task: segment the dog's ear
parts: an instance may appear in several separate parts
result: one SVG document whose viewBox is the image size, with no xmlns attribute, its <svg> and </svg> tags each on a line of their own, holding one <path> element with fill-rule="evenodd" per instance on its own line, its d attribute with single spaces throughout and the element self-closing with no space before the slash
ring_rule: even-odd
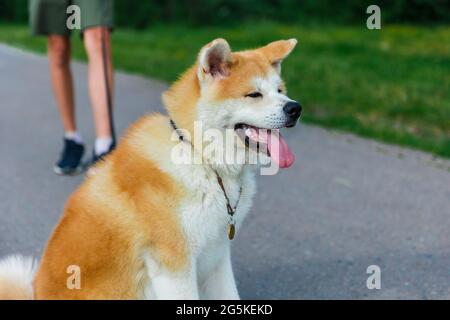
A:
<svg viewBox="0 0 450 320">
<path fill-rule="evenodd" d="M 220 38 L 213 41 L 207 45 L 202 48 L 199 54 L 198 63 L 198 78 L 202 81 L 209 78 L 220 78 L 225 77 L 229 75 L 230 67 L 232 59 L 231 58 L 231 49 L 227 41 Z"/>
<path fill-rule="evenodd" d="M 274 68 L 279 72 L 281 72 L 281 64 L 283 60 L 290 54 L 297 44 L 297 39 L 290 39 L 288 40 L 281 40 L 273 42 L 259 49 L 268 59 Z"/>
</svg>

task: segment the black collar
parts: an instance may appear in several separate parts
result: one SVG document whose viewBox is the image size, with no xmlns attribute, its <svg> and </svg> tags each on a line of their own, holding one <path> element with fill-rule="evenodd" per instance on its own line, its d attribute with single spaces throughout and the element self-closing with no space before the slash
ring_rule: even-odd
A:
<svg viewBox="0 0 450 320">
<path fill-rule="evenodd" d="M 239 204 L 242 193 L 242 183 L 241 185 L 238 198 L 234 207 L 231 205 L 230 200 L 227 193 L 223 183 L 222 179 L 216 170 L 213 169 L 217 179 L 217 181 L 224 195 L 225 201 L 226 199 L 226 204 L 227 212 L 229 216 L 228 231 L 228 236 L 231 241 L 234 237 L 235 233 L 235 227 L 236 221 L 235 223 L 234 215 L 236 211 Z M 170 118 L 170 124 L 176 132 L 178 136 L 180 141 L 185 141 L 184 137 L 174 121 Z M 192 145 L 192 142 L 185 140 L 188 142 Z"/>
<path fill-rule="evenodd" d="M 173 120 L 171 119 L 170 118 L 170 123 L 173 129 L 175 130 L 178 135 L 180 141 L 184 141 L 184 136 L 183 136 Z"/>
</svg>

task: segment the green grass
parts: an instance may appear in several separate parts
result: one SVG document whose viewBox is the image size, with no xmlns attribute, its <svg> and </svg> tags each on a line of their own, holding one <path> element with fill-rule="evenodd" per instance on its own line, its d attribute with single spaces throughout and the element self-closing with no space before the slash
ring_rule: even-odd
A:
<svg viewBox="0 0 450 320">
<path fill-rule="evenodd" d="M 287 82 L 290 95 L 302 102 L 306 121 L 329 127 L 349 131 L 388 142 L 417 148 L 450 158 L 450 27 L 439 27 L 431 28 L 407 26 L 386 26 L 380 31 L 370 31 L 363 27 L 308 27 L 263 23 L 247 24 L 238 27 L 189 28 L 178 26 L 155 27 L 141 32 L 117 29 L 113 38 L 114 62 L 118 69 L 171 81 L 175 80 L 180 72 L 193 63 L 200 46 L 217 37 L 225 37 L 235 50 L 259 46 L 278 39 L 295 37 L 299 39 L 300 44 L 283 65 L 283 75 Z M 27 27 L 0 25 L 0 41 L 39 52 L 45 52 L 45 39 L 30 37 Z M 74 55 L 77 59 L 86 60 L 79 38 L 73 38 Z"/>
</svg>

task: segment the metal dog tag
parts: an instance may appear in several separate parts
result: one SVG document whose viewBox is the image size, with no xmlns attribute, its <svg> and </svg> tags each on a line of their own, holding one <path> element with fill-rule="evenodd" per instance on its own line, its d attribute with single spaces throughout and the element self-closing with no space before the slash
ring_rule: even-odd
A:
<svg viewBox="0 0 450 320">
<path fill-rule="evenodd" d="M 230 223 L 228 227 L 228 236 L 229 240 L 233 240 L 235 235 L 235 225 L 234 223 Z"/>
</svg>

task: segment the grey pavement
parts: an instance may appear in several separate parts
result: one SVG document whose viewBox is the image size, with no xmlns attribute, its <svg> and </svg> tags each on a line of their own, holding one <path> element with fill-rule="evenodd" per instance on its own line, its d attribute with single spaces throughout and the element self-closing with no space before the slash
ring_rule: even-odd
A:
<svg viewBox="0 0 450 320">
<path fill-rule="evenodd" d="M 297 155 L 297 164 L 275 176 L 259 177 L 259 188 L 252 211 L 233 246 L 233 264 L 242 298 L 336 299 L 450 299 L 450 162 L 424 153 L 386 145 L 350 135 L 302 124 L 297 128 L 286 131 L 285 136 Z M 0 256 L 15 253 L 39 256 L 52 229 L 58 220 L 67 197 L 82 182 L 83 177 L 60 177 L 53 174 L 52 167 L 61 148 L 61 130 L 56 106 L 52 96 L 46 58 L 0 45 Z M 160 95 L 167 84 L 117 72 L 117 128 L 121 131 L 145 113 L 161 109 Z M 74 62 L 79 126 L 91 149 L 93 141 L 93 126 L 87 92 L 86 65 Z M 378 265 L 381 270 L 381 290 L 369 290 L 366 286 L 368 265 Z"/>
</svg>

